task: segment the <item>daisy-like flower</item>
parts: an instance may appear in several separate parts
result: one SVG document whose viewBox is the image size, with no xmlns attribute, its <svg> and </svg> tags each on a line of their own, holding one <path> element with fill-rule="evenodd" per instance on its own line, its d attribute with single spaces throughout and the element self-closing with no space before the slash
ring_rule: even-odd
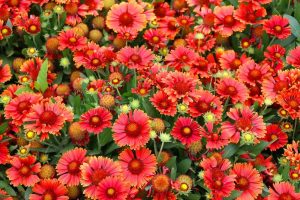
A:
<svg viewBox="0 0 300 200">
<path fill-rule="evenodd" d="M 12 118 L 12 123 L 18 126 L 22 125 L 24 119 L 30 110 L 31 106 L 36 103 L 40 102 L 42 100 L 42 96 L 41 94 L 27 93 L 23 93 L 18 96 L 10 101 L 5 107 L 4 109 L 5 113 L 5 117 L 8 119 Z"/>
<path fill-rule="evenodd" d="M 268 196 L 268 200 L 284 200 L 282 199 L 291 200 L 295 200 L 300 199 L 300 193 L 296 193 L 295 190 L 295 188 L 291 183 L 287 182 L 282 182 L 280 183 L 275 183 L 273 184 L 273 188 L 270 188 L 270 195 Z"/>
<path fill-rule="evenodd" d="M 217 90 L 216 88 L 217 93 L 222 97 L 220 98 L 231 98 L 231 99 L 234 104 L 238 102 L 245 102 L 248 98 L 249 96 L 249 92 L 246 86 L 242 83 L 232 78 L 224 78 L 219 81 L 216 86 Z"/>
<path fill-rule="evenodd" d="M 207 33 L 209 33 L 212 29 L 213 31 L 214 21 L 215 15 L 213 13 L 212 9 L 211 9 L 207 7 L 202 7 L 198 9 L 196 9 L 194 10 L 196 14 L 200 16 L 201 17 L 203 21 L 202 24 L 199 25 L 199 29 L 200 28 Z"/>
<path fill-rule="evenodd" d="M 198 117 L 208 112 L 209 112 L 213 113 L 216 117 L 216 118 L 220 119 L 221 116 L 223 111 L 222 104 L 219 98 L 215 96 L 208 91 L 202 90 L 204 91 L 197 91 L 199 95 L 199 97 L 194 99 L 194 101 L 189 104 L 189 114 L 193 117 Z"/>
<path fill-rule="evenodd" d="M 159 19 L 158 30 L 164 33 L 169 39 L 173 40 L 177 34 L 178 34 L 180 30 L 178 26 L 177 20 L 173 17 L 166 17 L 160 20 Z"/>
<path fill-rule="evenodd" d="M 115 32 L 119 32 L 121 28 L 126 28 L 126 30 L 130 33 L 134 33 L 138 32 L 142 30 L 146 27 L 147 20 L 146 18 L 146 14 L 144 14 L 144 10 L 142 6 L 133 1 L 129 2 L 123 2 L 119 4 L 114 4 L 111 8 L 107 15 L 106 22 L 107 27 L 114 30 Z"/>
<path fill-rule="evenodd" d="M 133 151 L 129 149 L 126 149 L 120 153 L 119 157 L 119 162 L 123 171 L 124 176 L 124 180 L 128 181 L 132 186 L 139 188 L 145 185 L 154 175 L 156 170 L 157 160 L 156 162 L 156 158 L 153 154 L 152 155 L 150 150 L 146 148 L 142 148 L 139 150 Z"/>
<path fill-rule="evenodd" d="M 143 69 L 149 66 L 154 58 L 154 56 L 151 50 L 146 49 L 145 46 L 140 46 L 142 47 L 133 47 L 135 48 L 129 47 L 125 47 L 120 50 L 117 55 L 117 59 L 126 66 L 131 69 Z"/>
<path fill-rule="evenodd" d="M 236 185 L 236 190 L 238 190 L 242 192 L 236 200 L 244 200 L 242 199 L 252 200 L 256 199 L 258 195 L 262 193 L 263 185 L 263 180 L 259 173 L 256 169 L 254 169 L 252 165 L 248 163 L 238 163 L 234 165 L 232 171 L 231 169 L 231 174 L 236 175 L 235 181 Z"/>
<path fill-rule="evenodd" d="M 122 175 L 122 171 L 120 165 L 112 160 L 108 158 L 102 157 L 98 157 L 92 156 L 94 157 L 89 157 L 87 161 L 82 164 L 80 168 L 81 172 L 81 177 L 80 181 L 81 185 L 85 188 L 83 192 L 84 193 L 86 197 L 94 199 L 98 197 L 97 192 L 99 188 L 99 183 L 101 183 L 103 179 L 104 179 L 109 176 L 110 177 L 115 177 L 113 176 L 121 177 Z"/>
<path fill-rule="evenodd" d="M 291 34 L 291 29 L 289 25 L 289 21 L 287 18 L 277 15 L 273 15 L 270 19 L 266 20 L 265 21 L 263 25 L 264 25 L 264 31 L 265 29 L 267 33 L 276 37 L 280 39 L 284 39 L 290 36 Z"/>
<path fill-rule="evenodd" d="M 124 146 L 129 145 L 131 149 L 138 149 L 143 146 L 149 141 L 150 137 L 150 132 L 149 117 L 141 110 L 133 110 L 135 111 L 130 111 L 128 114 L 122 113 L 115 122 L 112 129 L 113 131 L 113 136 L 114 140 L 118 146 Z"/>
<path fill-rule="evenodd" d="M 178 46 L 175 50 L 171 50 L 170 54 L 167 55 L 165 59 L 166 62 L 168 66 L 172 67 L 178 70 L 181 70 L 183 67 L 188 66 L 192 66 L 192 65 L 196 58 L 196 56 L 195 52 L 190 49 L 186 48 L 187 47 L 180 46 L 179 48 Z"/>
<path fill-rule="evenodd" d="M 76 148 L 74 149 L 66 152 L 62 155 L 58 161 L 56 168 L 59 178 L 58 178 L 60 182 L 69 186 L 74 186 L 79 185 L 81 173 L 80 168 L 81 165 L 84 161 L 87 150 L 80 148 Z"/>
<path fill-rule="evenodd" d="M 152 104 L 161 114 L 170 116 L 174 116 L 177 112 L 177 103 L 172 101 L 169 98 L 168 100 L 168 95 L 166 94 L 162 91 L 159 91 L 153 95 L 150 99 L 150 100 Z"/>
<path fill-rule="evenodd" d="M 221 133 L 221 129 L 219 127 L 215 132 L 214 129 L 213 123 L 206 123 L 206 127 L 205 131 L 202 132 L 201 136 L 205 138 L 206 138 L 206 148 L 209 149 L 220 149 L 227 145 L 230 141 L 230 138 L 222 132 Z"/>
<path fill-rule="evenodd" d="M 227 138 L 231 138 L 232 143 L 238 143 L 242 132 L 250 132 L 257 138 L 263 138 L 265 135 L 266 131 L 266 127 L 264 122 L 262 116 L 260 116 L 255 112 L 253 112 L 249 107 L 245 107 L 241 109 L 235 108 L 231 108 L 229 112 L 227 112 L 227 115 L 233 122 L 226 121 L 222 123 L 222 131 Z"/>
<path fill-rule="evenodd" d="M 79 122 L 82 129 L 86 130 L 91 133 L 97 134 L 101 133 L 104 129 L 110 127 L 111 125 L 112 115 L 108 109 L 102 107 L 98 107 L 98 108 L 91 109 L 86 112 L 87 113 L 82 114 L 80 118 L 80 122 Z"/>
<path fill-rule="evenodd" d="M 188 47 L 192 49 L 201 54 L 203 54 L 208 51 L 212 49 L 215 45 L 216 41 L 215 37 L 212 35 L 210 31 L 209 32 L 205 32 L 204 28 L 198 28 L 193 32 L 188 34 L 186 38 L 187 44 L 188 42 Z"/>
<path fill-rule="evenodd" d="M 43 140 L 48 137 L 48 133 L 54 134 L 58 134 L 58 133 L 63 127 L 65 122 L 67 121 L 72 122 L 73 118 L 73 114 L 70 109 L 69 109 L 62 103 L 62 99 L 57 97 L 58 98 L 52 99 L 46 99 L 41 102 L 35 104 L 31 106 L 31 108 L 29 112 L 24 119 L 23 122 L 27 122 L 26 123 L 23 127 L 27 130 L 32 130 L 38 133 L 38 134 L 42 134 L 41 136 L 41 140 Z M 57 102 L 54 103 L 53 100 Z"/>
<path fill-rule="evenodd" d="M 234 6 L 225 6 L 219 7 L 221 6 L 216 6 L 214 10 L 215 18 L 215 28 L 216 32 L 220 33 L 223 37 L 228 37 L 232 35 L 234 31 L 235 32 L 242 32 L 245 28 L 245 24 L 241 22 L 234 17 Z"/>
<path fill-rule="evenodd" d="M 25 19 L 24 27 L 26 32 L 30 34 L 34 35 L 40 32 L 41 30 L 41 25 L 40 18 L 33 15 L 31 15 L 26 21 Z"/>
<path fill-rule="evenodd" d="M 262 92 L 266 98 L 271 98 L 269 99 L 275 100 L 278 95 L 288 89 L 292 85 L 292 81 L 289 76 L 289 71 L 279 71 L 277 75 L 277 77 L 272 77 L 272 76 L 268 78 L 263 80 L 262 87 Z"/>
<path fill-rule="evenodd" d="M 68 200 L 69 198 L 67 194 L 68 194 L 68 191 L 66 187 L 60 182 L 56 179 L 46 179 L 42 180 L 37 185 L 36 183 L 32 189 L 33 194 L 32 192 L 29 197 L 29 200 Z"/>
<path fill-rule="evenodd" d="M 5 21 L 1 20 L 1 15 L 0 18 L 0 40 L 1 40 L 6 37 L 10 36 L 12 34 L 12 30 L 9 26 L 5 25 L 4 24 L 3 26 L 4 22 Z M 0 12 L 2 13 L 4 12 L 1 12 L 1 8 L 0 7 Z"/>
<path fill-rule="evenodd" d="M 261 24 L 263 21 L 262 17 L 263 19 L 267 14 L 266 10 L 264 7 L 260 6 L 258 7 L 251 3 L 241 3 L 238 8 L 234 13 L 235 18 L 246 24 Z"/>
<path fill-rule="evenodd" d="M 59 45 L 58 49 L 61 50 L 63 50 L 67 48 L 73 51 L 80 50 L 84 48 L 84 47 L 87 43 L 87 38 L 86 38 L 82 36 L 77 35 L 72 29 L 69 30 L 60 32 L 59 37 L 58 35 Z"/>
<path fill-rule="evenodd" d="M 288 141 L 288 137 L 286 133 L 282 131 L 280 127 L 276 124 L 269 124 L 266 129 L 267 131 L 265 137 L 262 139 L 268 142 L 273 142 L 267 147 L 272 151 L 276 151 L 276 150 L 281 148 L 285 146 L 286 145 Z"/>
<path fill-rule="evenodd" d="M 102 181 L 101 182 L 98 187 L 97 194 L 97 198 L 103 200 L 123 200 L 127 198 L 128 194 L 130 194 L 130 184 L 119 177 L 113 177 L 109 176 Z"/>
<path fill-rule="evenodd" d="M 288 55 L 286 59 L 287 63 L 297 68 L 300 68 L 300 46 L 297 47 L 289 52 Z"/>
<path fill-rule="evenodd" d="M 237 70 L 243 64 L 249 61 L 250 60 L 244 53 L 240 58 L 236 52 L 232 50 L 228 50 L 223 53 L 219 59 L 220 65 L 223 69 L 233 70 Z"/>
<path fill-rule="evenodd" d="M 289 89 L 288 91 L 282 92 L 278 95 L 277 96 L 277 101 L 289 114 L 293 119 L 300 118 L 300 93 L 298 89 Z"/>
<path fill-rule="evenodd" d="M 4 64 L 6 65 L 2 66 L 3 61 L 1 59 L 0 61 L 0 83 L 4 83 L 8 81 L 12 78 L 11 70 L 8 64 Z"/>
<path fill-rule="evenodd" d="M 1 135 L 0 138 L 0 164 L 5 164 L 9 161 L 10 153 L 8 147 L 9 143 L 7 142 L 2 141 L 3 137 L 3 135 Z"/>
<path fill-rule="evenodd" d="M 260 65 L 254 62 L 254 60 L 251 60 L 241 65 L 238 71 L 238 78 L 242 81 L 250 84 L 251 85 L 255 85 L 258 81 L 258 83 L 262 83 L 263 79 L 267 78 L 271 76 L 270 71 L 270 66 L 266 64 Z"/>
<path fill-rule="evenodd" d="M 16 187 L 20 185 L 23 185 L 27 187 L 35 185 L 35 184 L 40 180 L 36 173 L 39 173 L 41 167 L 40 163 L 35 163 L 36 161 L 36 157 L 31 155 L 24 158 L 15 156 L 15 158 L 14 156 L 10 162 L 10 164 L 13 166 L 6 170 L 6 172 L 7 176 L 10 181 L 11 184 Z"/>
<path fill-rule="evenodd" d="M 196 8 L 199 7 L 208 7 L 212 5 L 215 5 L 216 6 L 221 4 L 222 0 L 187 0 L 187 4 L 191 7 L 196 6 Z"/>
<path fill-rule="evenodd" d="M 81 61 L 81 65 L 82 65 L 86 68 L 94 71 L 98 70 L 100 68 L 104 68 L 106 63 L 104 61 L 104 56 L 102 52 L 100 51 L 95 51 L 97 52 L 92 52 L 92 53 L 84 57 Z"/>
<path fill-rule="evenodd" d="M 277 61 L 281 60 L 283 56 L 284 56 L 286 51 L 285 48 L 278 44 L 273 44 L 275 45 L 270 46 L 269 45 L 264 53 L 264 56 L 269 59 L 273 61 Z"/>
<path fill-rule="evenodd" d="M 157 29 L 150 29 L 146 30 L 143 36 L 143 37 L 147 42 L 149 45 L 153 46 L 155 50 L 159 50 L 158 49 L 166 46 L 167 39 L 164 34 L 164 33 L 160 31 Z"/>
<path fill-rule="evenodd" d="M 178 139 L 182 144 L 186 145 L 190 145 L 192 142 L 197 141 L 201 139 L 201 132 L 204 131 L 196 121 L 195 122 L 192 118 L 184 117 L 179 117 L 175 123 L 173 128 L 171 132 L 174 138 Z"/>
<path fill-rule="evenodd" d="M 195 90 L 198 83 L 199 83 L 197 79 L 193 77 L 189 74 L 176 71 L 177 72 L 169 72 L 166 77 L 162 78 L 162 83 L 166 85 L 163 89 L 163 90 L 169 97 L 169 98 L 172 102 L 176 102 L 178 99 L 182 99 L 184 104 L 188 104 L 193 101 L 191 97 L 196 97 Z"/>
</svg>

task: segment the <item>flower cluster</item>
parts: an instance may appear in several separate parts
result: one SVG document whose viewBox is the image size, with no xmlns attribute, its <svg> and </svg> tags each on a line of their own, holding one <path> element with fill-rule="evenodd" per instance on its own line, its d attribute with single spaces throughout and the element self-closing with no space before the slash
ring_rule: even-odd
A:
<svg viewBox="0 0 300 200">
<path fill-rule="evenodd" d="M 0 199 L 59 200 L 78 199 L 105 200 L 198 200 L 202 199 L 223 200 L 300 200 L 300 195 L 300 89 L 300 3 L 296 1 L 256 0 L 192 0 L 154 1 L 130 0 L 126 1 L 108 0 L 0 0 Z"/>
</svg>

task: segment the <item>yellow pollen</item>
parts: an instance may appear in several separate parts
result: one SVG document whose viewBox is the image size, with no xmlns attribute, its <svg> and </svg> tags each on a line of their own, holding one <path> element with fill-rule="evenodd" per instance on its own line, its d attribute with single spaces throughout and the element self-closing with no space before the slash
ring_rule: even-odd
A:
<svg viewBox="0 0 300 200">
<path fill-rule="evenodd" d="M 180 186 L 180 189 L 184 191 L 187 191 L 188 189 L 188 185 L 186 183 L 182 183 Z"/>
</svg>

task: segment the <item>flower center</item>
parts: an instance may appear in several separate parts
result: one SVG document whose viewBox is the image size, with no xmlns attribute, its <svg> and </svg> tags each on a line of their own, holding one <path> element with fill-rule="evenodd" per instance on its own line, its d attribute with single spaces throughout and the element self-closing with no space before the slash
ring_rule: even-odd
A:
<svg viewBox="0 0 300 200">
<path fill-rule="evenodd" d="M 181 58 L 181 60 L 185 62 L 188 61 L 188 56 L 186 55 L 182 55 Z"/>
<path fill-rule="evenodd" d="M 28 111 L 30 109 L 30 105 L 29 101 L 22 101 L 24 102 L 20 102 L 17 107 L 17 111 L 21 113 L 24 111 Z"/>
<path fill-rule="evenodd" d="M 78 6 L 77 3 L 71 3 L 73 2 L 70 3 L 65 5 L 65 9 L 68 14 L 73 15 L 77 14 L 78 10 Z"/>
<path fill-rule="evenodd" d="M 139 91 L 139 92 L 141 95 L 145 95 L 147 92 L 147 90 L 143 88 L 142 87 Z"/>
<path fill-rule="evenodd" d="M 184 82 L 178 82 L 174 84 L 174 90 L 180 95 L 184 95 L 188 92 L 190 91 L 190 87 L 189 84 L 188 84 Z"/>
<path fill-rule="evenodd" d="M 237 91 L 235 87 L 233 86 L 228 86 L 226 89 L 227 94 L 230 95 L 236 95 L 237 93 Z"/>
<path fill-rule="evenodd" d="M 104 179 L 108 175 L 106 171 L 102 169 L 97 169 L 92 175 L 91 180 L 92 178 L 92 182 L 94 185 L 98 185 L 98 183 Z"/>
<path fill-rule="evenodd" d="M 219 189 L 223 188 L 222 187 L 222 182 L 220 180 L 216 180 L 215 182 L 214 180 L 214 188 Z"/>
<path fill-rule="evenodd" d="M 281 56 L 281 54 L 277 52 L 276 51 L 275 56 L 276 58 L 280 58 Z"/>
<path fill-rule="evenodd" d="M 219 135 L 215 133 L 213 134 L 212 135 L 212 139 L 213 141 L 217 141 L 219 139 Z"/>
<path fill-rule="evenodd" d="M 56 120 L 57 120 L 57 116 L 54 112 L 50 111 L 45 111 L 41 114 L 40 119 L 41 123 L 44 124 L 52 125 L 55 124 Z"/>
<path fill-rule="evenodd" d="M 243 191 L 247 189 L 249 185 L 249 183 L 248 179 L 242 176 L 243 177 L 238 177 L 236 180 L 236 185 L 239 190 L 243 190 Z"/>
<path fill-rule="evenodd" d="M 10 31 L 6 28 L 3 28 L 1 31 L 2 34 L 5 35 Z"/>
<path fill-rule="evenodd" d="M 252 124 L 250 119 L 246 118 L 241 118 L 237 120 L 236 120 L 235 124 L 236 126 L 239 130 L 243 130 L 246 131 L 251 129 L 252 128 Z"/>
<path fill-rule="evenodd" d="M 160 40 L 158 36 L 153 36 L 152 39 L 153 44 L 154 43 L 158 43 Z"/>
<path fill-rule="evenodd" d="M 69 40 L 69 42 L 74 43 L 78 40 L 74 37 L 70 37 Z"/>
<path fill-rule="evenodd" d="M 30 172 L 30 168 L 28 166 L 24 166 L 20 169 L 20 173 L 25 176 L 28 176 Z"/>
<path fill-rule="evenodd" d="M 30 24 L 29 29 L 31 32 L 36 32 L 38 28 L 37 27 L 36 25 L 31 25 Z"/>
<path fill-rule="evenodd" d="M 131 60 L 132 61 L 135 63 L 140 63 L 141 61 L 141 57 L 139 55 L 135 54 L 133 54 L 133 56 L 132 54 L 130 58 Z"/>
<path fill-rule="evenodd" d="M 279 199 L 280 200 L 295 200 L 295 198 L 288 193 L 282 193 L 284 194 L 280 194 Z"/>
<path fill-rule="evenodd" d="M 176 23 L 175 21 L 169 21 L 167 26 L 170 31 L 176 31 L 177 30 Z"/>
<path fill-rule="evenodd" d="M 121 14 L 119 18 L 120 25 L 123 26 L 132 26 L 134 21 L 134 19 L 132 15 L 130 13 L 126 12 L 122 14 Z"/>
<path fill-rule="evenodd" d="M 100 62 L 100 60 L 96 58 L 94 58 L 93 60 L 92 58 L 92 63 L 94 66 L 98 66 Z"/>
<path fill-rule="evenodd" d="M 235 20 L 232 15 L 228 15 L 224 17 L 224 25 L 227 26 L 233 26 L 235 22 Z"/>
<path fill-rule="evenodd" d="M 69 173 L 74 174 L 79 172 L 80 171 L 79 166 L 80 166 L 79 163 L 75 162 L 77 161 L 72 161 L 72 162 L 68 164 L 68 169 Z"/>
<path fill-rule="evenodd" d="M 275 84 L 274 89 L 276 92 L 282 91 L 284 89 L 288 87 L 288 83 L 285 81 L 281 80 L 277 80 Z"/>
<path fill-rule="evenodd" d="M 235 69 L 236 69 L 242 64 L 241 60 L 237 59 L 234 59 L 232 63 L 232 64 L 234 68 Z"/>
<path fill-rule="evenodd" d="M 128 167 L 129 171 L 133 174 L 137 174 L 141 173 L 144 168 L 144 165 L 140 160 L 136 159 L 132 159 L 129 163 Z"/>
<path fill-rule="evenodd" d="M 296 109 L 299 105 L 297 101 L 293 99 L 289 101 L 288 104 L 294 109 Z"/>
<path fill-rule="evenodd" d="M 272 141 L 273 140 L 277 140 L 278 139 L 277 135 L 273 134 L 271 136 Z"/>
<path fill-rule="evenodd" d="M 262 75 L 260 70 L 254 69 L 250 71 L 249 74 L 249 78 L 252 80 L 259 80 L 260 79 Z"/>
<path fill-rule="evenodd" d="M 189 188 L 189 186 L 185 183 L 181 183 L 180 188 L 182 191 L 187 191 Z"/>
<path fill-rule="evenodd" d="M 210 108 L 211 106 L 206 102 L 199 102 L 198 105 L 198 110 L 203 113 L 207 112 Z"/>
<path fill-rule="evenodd" d="M 134 122 L 131 122 L 127 124 L 125 128 L 125 130 L 127 134 L 128 135 L 132 137 L 137 137 L 140 133 L 139 129 L 139 125 L 138 124 Z"/>
<path fill-rule="evenodd" d="M 168 107 L 168 105 L 167 101 L 161 101 L 160 104 L 161 107 L 166 108 Z"/>
<path fill-rule="evenodd" d="M 280 33 L 281 33 L 282 29 L 282 27 L 278 25 L 277 24 L 274 28 L 275 32 Z"/>
<path fill-rule="evenodd" d="M 109 197 L 113 197 L 114 196 L 116 192 L 114 188 L 108 188 L 107 190 L 107 194 Z"/>
<path fill-rule="evenodd" d="M 43 200 L 55 200 L 56 199 L 53 193 L 51 192 L 46 192 L 43 197 Z"/>
<path fill-rule="evenodd" d="M 20 0 L 10 0 L 7 2 L 9 6 L 18 6 L 20 2 Z"/>
<path fill-rule="evenodd" d="M 213 13 L 209 13 L 205 15 L 203 19 L 203 23 L 208 26 L 213 26 L 214 25 L 214 21 L 215 15 Z"/>
<path fill-rule="evenodd" d="M 91 117 L 89 123 L 93 126 L 99 126 L 101 124 L 101 120 L 99 116 L 95 115 Z"/>
<path fill-rule="evenodd" d="M 187 127 L 183 127 L 182 130 L 182 134 L 185 136 L 189 136 L 193 133 L 192 132 L 191 128 Z"/>
</svg>

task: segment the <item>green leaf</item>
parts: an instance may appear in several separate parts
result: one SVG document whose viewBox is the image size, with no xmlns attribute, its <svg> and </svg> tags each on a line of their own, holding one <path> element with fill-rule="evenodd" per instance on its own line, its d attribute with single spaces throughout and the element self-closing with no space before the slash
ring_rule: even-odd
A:
<svg viewBox="0 0 300 200">
<path fill-rule="evenodd" d="M 0 188 L 3 188 L 9 195 L 13 196 L 17 196 L 16 192 L 14 190 L 9 184 L 4 181 L 0 181 Z"/>
<path fill-rule="evenodd" d="M 226 200 L 234 200 L 238 197 L 239 197 L 242 192 L 240 191 L 234 190 L 229 197 L 223 199 Z"/>
<path fill-rule="evenodd" d="M 31 187 L 28 187 L 25 192 L 24 196 L 25 200 L 29 200 L 29 196 L 32 192 L 32 191 Z"/>
<path fill-rule="evenodd" d="M 297 20 L 300 21 L 300 3 L 296 1 L 295 0 L 296 4 L 294 8 L 294 15 Z"/>
<path fill-rule="evenodd" d="M 178 165 L 178 172 L 183 173 L 183 174 L 187 172 L 191 166 L 192 162 L 190 159 L 185 159 L 181 161 Z"/>
<path fill-rule="evenodd" d="M 250 153 L 251 153 L 257 156 L 259 154 L 271 143 L 265 141 L 261 141 L 258 145 L 255 145 L 251 150 L 250 148 Z"/>
<path fill-rule="evenodd" d="M 284 14 L 283 16 L 289 20 L 289 25 L 290 23 L 291 30 L 294 36 L 295 35 L 298 39 L 300 36 L 300 25 L 296 18 L 295 18 L 292 16 Z"/>
<path fill-rule="evenodd" d="M 8 126 L 8 122 L 3 122 L 0 126 L 0 134 L 2 134 L 7 130 Z"/>
<path fill-rule="evenodd" d="M 189 194 L 188 199 L 189 200 L 197 200 L 201 199 L 201 195 L 199 194 L 191 194 L 193 193 Z"/>
<path fill-rule="evenodd" d="M 43 63 L 40 69 L 37 79 L 35 83 L 35 89 L 39 90 L 43 92 L 48 88 L 47 76 L 48 74 L 48 59 L 46 59 Z"/>
<path fill-rule="evenodd" d="M 237 152 L 239 148 L 239 146 L 235 144 L 230 144 L 224 148 L 224 152 L 223 156 L 224 158 L 228 158 L 235 154 Z"/>
<path fill-rule="evenodd" d="M 113 141 L 112 134 L 112 130 L 110 129 L 106 129 L 101 133 L 100 134 L 100 145 L 103 146 L 107 144 L 112 141 Z"/>
<path fill-rule="evenodd" d="M 17 95 L 21 94 L 25 92 L 29 92 L 32 93 L 33 91 L 28 87 L 22 87 L 18 89 L 15 93 L 15 95 Z"/>
</svg>

